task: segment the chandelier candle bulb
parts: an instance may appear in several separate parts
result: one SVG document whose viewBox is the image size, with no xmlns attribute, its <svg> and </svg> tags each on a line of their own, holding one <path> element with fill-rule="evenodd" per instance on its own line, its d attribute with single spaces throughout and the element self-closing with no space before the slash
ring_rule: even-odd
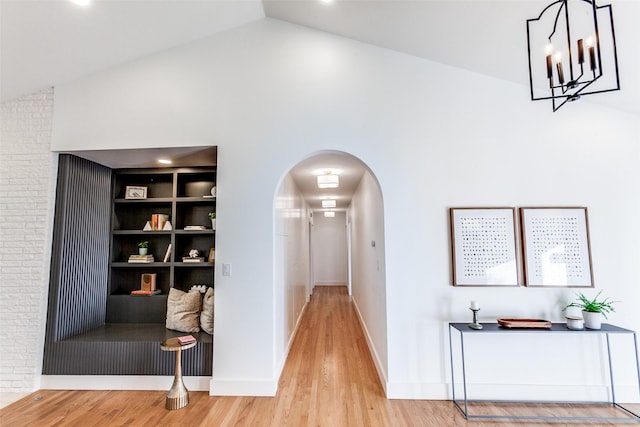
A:
<svg viewBox="0 0 640 427">
<path fill-rule="evenodd" d="M 595 46 L 590 46 L 589 49 L 589 53 L 590 69 L 593 71 L 597 70 L 596 69 Z"/>
<path fill-rule="evenodd" d="M 562 64 L 561 62 L 557 62 L 556 67 L 557 65 L 557 70 L 559 82 L 561 85 L 564 84 L 564 77 Z"/>
<path fill-rule="evenodd" d="M 478 310 L 479 309 L 479 305 L 478 305 L 477 301 L 472 300 L 470 303 L 470 309 L 474 310 Z"/>
<path fill-rule="evenodd" d="M 577 43 L 578 49 L 578 61 L 581 66 L 584 62 L 584 43 L 583 39 L 579 39 Z"/>
<path fill-rule="evenodd" d="M 550 54 L 549 53 L 546 57 L 547 73 L 547 77 L 550 79 L 552 79 L 553 72 L 552 71 L 552 55 Z"/>
</svg>

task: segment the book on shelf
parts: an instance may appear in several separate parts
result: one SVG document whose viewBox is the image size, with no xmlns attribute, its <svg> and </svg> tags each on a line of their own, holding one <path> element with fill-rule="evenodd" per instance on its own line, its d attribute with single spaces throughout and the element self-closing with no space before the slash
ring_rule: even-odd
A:
<svg viewBox="0 0 640 427">
<path fill-rule="evenodd" d="M 131 295 L 134 296 L 150 296 L 157 295 L 161 293 L 161 290 L 157 289 L 152 291 L 142 290 L 137 290 L 131 291 Z"/>
<path fill-rule="evenodd" d="M 134 254 L 136 255 L 130 255 L 128 261 L 130 263 L 153 263 L 154 261 L 154 256 L 152 255 L 140 255 Z"/>
<path fill-rule="evenodd" d="M 197 225 L 188 225 L 184 227 L 184 230 L 188 231 L 191 230 L 205 230 L 206 228 L 205 226 Z"/>
<path fill-rule="evenodd" d="M 188 336 L 183 336 L 177 337 L 177 339 L 180 345 L 185 345 L 190 344 L 196 342 L 196 338 L 191 335 L 186 335 Z"/>
<path fill-rule="evenodd" d="M 171 252 L 172 246 L 172 245 L 173 244 L 169 243 L 164 257 L 163 262 L 167 263 L 170 259 Z"/>
<path fill-rule="evenodd" d="M 204 262 L 204 257 L 183 257 L 182 259 L 183 263 L 200 263 Z"/>
<path fill-rule="evenodd" d="M 165 214 L 152 214 L 151 220 L 150 223 L 152 230 L 158 231 L 164 229 L 165 223 L 169 221 L 169 215 Z"/>
</svg>

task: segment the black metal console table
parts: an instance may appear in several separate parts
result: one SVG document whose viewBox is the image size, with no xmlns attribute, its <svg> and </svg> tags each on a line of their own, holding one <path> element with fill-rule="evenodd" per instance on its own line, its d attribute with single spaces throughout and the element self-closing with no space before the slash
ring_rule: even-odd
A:
<svg viewBox="0 0 640 427">
<path fill-rule="evenodd" d="M 553 323 L 550 329 L 521 329 L 505 328 L 496 323 L 482 323 L 483 329 L 478 330 L 470 328 L 468 323 L 449 323 L 449 338 L 451 363 L 452 397 L 453 402 L 466 419 L 512 419 L 574 421 L 609 421 L 640 422 L 640 414 L 621 405 L 616 400 L 612 361 L 611 355 L 610 334 L 627 334 L 632 337 L 635 351 L 636 374 L 638 383 L 638 389 L 640 393 L 640 368 L 637 339 L 634 331 L 608 324 L 602 324 L 601 330 L 570 330 L 565 323 Z M 594 336 L 606 336 L 607 359 L 609 372 L 609 387 L 611 399 L 605 402 L 558 402 L 536 401 L 497 400 L 472 400 L 468 398 L 465 359 L 464 336 L 470 334 L 478 335 L 493 334 L 509 335 L 516 334 L 586 334 Z M 609 405 L 624 413 L 627 417 L 601 417 L 597 418 L 591 417 L 565 417 L 543 416 L 489 415 L 473 415 L 469 413 L 469 404 L 478 402 L 511 403 L 555 403 L 578 404 L 592 404 Z M 453 335 L 457 332 L 460 338 L 460 355 L 462 363 L 462 381 L 463 395 L 461 400 L 456 395 L 456 383 L 453 348 Z"/>
</svg>

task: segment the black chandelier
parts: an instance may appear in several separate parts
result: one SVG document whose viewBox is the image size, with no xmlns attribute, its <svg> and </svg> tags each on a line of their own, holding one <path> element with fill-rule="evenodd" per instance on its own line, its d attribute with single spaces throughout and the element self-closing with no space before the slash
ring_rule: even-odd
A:
<svg viewBox="0 0 640 427">
<path fill-rule="evenodd" d="M 597 6 L 594 0 L 558 0 L 546 7 L 536 19 L 527 19 L 527 34 L 531 100 L 544 100 L 551 99 L 554 113 L 566 103 L 578 100 L 581 96 L 620 90 L 615 37 L 611 5 Z"/>
</svg>

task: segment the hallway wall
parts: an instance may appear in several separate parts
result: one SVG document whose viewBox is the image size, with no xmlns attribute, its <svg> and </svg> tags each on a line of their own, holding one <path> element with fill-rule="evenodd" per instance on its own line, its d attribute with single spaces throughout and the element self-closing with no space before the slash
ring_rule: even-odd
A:
<svg viewBox="0 0 640 427">
<path fill-rule="evenodd" d="M 383 198 L 378 184 L 370 172 L 366 170 L 355 193 L 348 211 L 348 220 L 351 224 L 352 290 L 353 301 L 361 320 L 371 353 L 383 386 L 386 390 L 388 377 L 387 312 L 387 289 L 385 265 L 385 231 Z"/>
<path fill-rule="evenodd" d="M 309 209 L 300 192 L 288 172 L 276 192 L 274 207 L 275 233 L 274 251 L 275 269 L 274 289 L 275 295 L 274 315 L 275 319 L 275 359 L 274 372 L 280 372 L 283 367 L 297 326 L 308 298 L 310 288 L 309 277 L 310 260 L 309 247 L 308 216 Z"/>
</svg>

